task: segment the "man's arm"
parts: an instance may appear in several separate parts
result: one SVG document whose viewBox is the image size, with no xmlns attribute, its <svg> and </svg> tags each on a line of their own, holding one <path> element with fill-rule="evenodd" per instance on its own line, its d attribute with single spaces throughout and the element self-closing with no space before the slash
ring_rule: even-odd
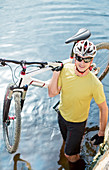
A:
<svg viewBox="0 0 109 170">
<path fill-rule="evenodd" d="M 98 105 L 100 112 L 100 125 L 99 129 L 98 136 L 104 136 L 105 130 L 107 124 L 108 116 L 108 107 L 106 101 L 102 102 L 104 103 L 98 104 Z"/>
<path fill-rule="evenodd" d="M 61 89 L 61 87 L 58 87 L 58 81 L 60 73 L 60 71 L 56 72 L 58 71 L 54 71 L 53 74 L 52 78 L 48 86 L 48 91 L 49 97 L 53 97 L 59 94 L 59 93 Z"/>
<path fill-rule="evenodd" d="M 106 101 L 102 102 L 104 103 L 98 104 L 98 106 L 100 110 L 100 125 L 98 134 L 94 135 L 91 139 L 92 142 L 93 140 L 93 144 L 96 145 L 100 145 L 98 144 L 103 143 L 104 139 L 106 124 L 107 126 L 108 114 L 108 107 L 106 103 Z"/>
</svg>

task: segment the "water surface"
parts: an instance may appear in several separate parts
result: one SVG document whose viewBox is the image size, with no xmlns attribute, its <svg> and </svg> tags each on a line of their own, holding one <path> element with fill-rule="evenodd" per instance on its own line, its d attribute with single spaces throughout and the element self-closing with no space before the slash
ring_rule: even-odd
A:
<svg viewBox="0 0 109 170">
<path fill-rule="evenodd" d="M 101 1 L 96 0 L 92 4 L 92 0 L 82 1 L 77 0 L 71 1 L 63 0 L 44 0 L 36 1 L 32 0 L 16 1 L 8 0 L 6 1 L 1 1 L 0 6 L 0 58 L 13 59 L 32 61 L 50 61 L 61 60 L 69 58 L 70 52 L 73 44 L 65 45 L 65 40 L 77 32 L 80 28 L 85 27 L 91 31 L 92 35 L 89 39 L 96 44 L 102 42 L 109 42 L 109 29 L 108 25 L 109 21 L 109 12 L 108 8 L 109 4 L 109 0 Z M 63 153 L 62 143 L 63 143 L 57 122 L 57 114 L 52 108 L 59 98 L 59 96 L 49 99 L 47 89 L 41 89 L 33 87 L 30 87 L 28 91 L 24 107 L 22 113 L 22 129 L 19 147 L 16 153 L 11 155 L 6 151 L 3 140 L 2 133 L 2 119 L 0 120 L 0 134 L 1 138 L 0 143 L 0 170 L 13 170 L 17 165 L 18 169 L 27 169 L 27 165 L 31 167 L 32 170 L 48 170 L 67 169 L 68 165 Z M 92 100 L 91 107 L 87 124 L 86 133 L 82 146 L 81 153 L 89 166 L 95 154 L 98 149 L 91 145 L 90 140 L 91 136 L 96 133 L 99 125 L 99 113 L 97 105 Z M 0 68 L 0 90 L 1 94 L 0 101 L 0 114 L 2 118 L 2 112 L 3 99 L 6 87 L 11 81 L 11 72 L 8 67 Z M 109 107 L 109 73 L 103 81 L 104 88 L 108 105 Z M 104 63 L 108 60 L 108 56 L 104 53 L 95 61 Z M 51 72 L 39 76 L 43 81 L 50 78 L 52 74 Z"/>
</svg>

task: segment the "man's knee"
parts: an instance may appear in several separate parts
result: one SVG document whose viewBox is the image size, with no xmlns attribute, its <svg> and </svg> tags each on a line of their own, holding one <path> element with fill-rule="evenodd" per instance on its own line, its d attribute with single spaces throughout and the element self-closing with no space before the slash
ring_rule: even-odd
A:
<svg viewBox="0 0 109 170">
<path fill-rule="evenodd" d="M 68 160 L 68 161 L 73 162 L 75 162 L 79 160 L 80 158 L 79 154 L 73 155 L 69 156 L 71 155 L 64 154 L 65 156 Z"/>
</svg>

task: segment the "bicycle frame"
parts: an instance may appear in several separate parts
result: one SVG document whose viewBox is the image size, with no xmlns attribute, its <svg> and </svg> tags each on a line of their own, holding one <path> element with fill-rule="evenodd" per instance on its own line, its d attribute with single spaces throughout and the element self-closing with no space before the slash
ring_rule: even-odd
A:
<svg viewBox="0 0 109 170">
<path fill-rule="evenodd" d="M 32 70 L 26 73 L 26 65 L 22 67 L 24 68 L 22 69 L 25 69 L 25 71 L 21 71 L 20 76 L 18 83 L 18 87 L 21 88 L 25 86 L 33 85 L 34 86 L 47 88 L 50 80 L 44 81 L 34 78 L 32 77 L 39 74 L 40 74 L 49 70 L 53 70 L 51 69 L 58 66 L 61 66 L 62 63 L 65 64 L 65 63 L 72 62 L 73 59 L 65 59 L 67 60 L 63 60 L 62 62 L 63 63 L 53 62 L 48 62 L 48 63 L 44 68 L 40 68 L 36 70 L 37 69 L 33 70 Z"/>
<path fill-rule="evenodd" d="M 31 85 L 32 85 L 40 87 L 44 87 L 47 88 L 48 86 L 49 80 L 45 81 L 44 81 L 31 77 L 36 75 L 39 74 L 40 74 L 49 70 L 51 70 L 50 66 L 49 68 L 44 68 L 37 70 L 33 70 L 27 73 L 25 73 L 21 72 L 19 82 L 19 87 L 22 87 L 28 85 L 26 86 Z"/>
<path fill-rule="evenodd" d="M 41 87 L 42 89 L 42 87 L 47 88 L 50 80 L 45 81 L 34 78 L 32 77 L 34 76 L 50 70 L 52 70 L 52 68 L 54 68 L 58 66 L 61 66 L 63 62 L 63 64 L 70 62 L 72 62 L 73 59 L 72 58 L 64 60 L 63 59 L 62 63 L 58 62 L 49 62 L 45 64 L 47 65 L 43 65 L 45 66 L 40 68 L 40 65 L 38 69 L 31 69 L 31 71 L 27 72 L 26 71 L 27 69 L 26 64 L 23 64 L 22 67 L 22 71 L 20 72 L 20 76 L 18 82 L 11 86 L 10 87 L 9 93 L 8 95 L 8 99 L 11 100 L 13 92 L 21 92 L 21 108 L 23 108 L 23 106 L 27 90 L 28 90 L 28 86 L 32 85 L 37 87 Z M 19 61 L 15 61 L 17 62 Z M 18 64 L 20 63 L 16 63 Z M 29 64 L 30 66 L 30 63 Z"/>
</svg>

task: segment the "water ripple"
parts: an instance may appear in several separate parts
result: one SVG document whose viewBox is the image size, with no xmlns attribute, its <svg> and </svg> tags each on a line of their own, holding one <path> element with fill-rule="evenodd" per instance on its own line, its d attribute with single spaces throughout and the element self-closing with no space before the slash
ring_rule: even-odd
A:
<svg viewBox="0 0 109 170">
<path fill-rule="evenodd" d="M 107 23 L 109 22 L 109 1 L 97 0 L 93 2 L 89 0 L 77 1 L 76 0 L 72 1 L 62 0 L 64 1 L 52 0 L 43 0 L 37 1 L 31 0 L 31 2 L 28 0 L 20 1 L 22 0 L 16 1 L 11 0 L 9 1 L 1 1 L 0 6 L 0 50 L 1 58 L 14 59 L 32 61 L 49 61 L 60 60 L 65 59 L 69 57 L 72 44 L 65 45 L 65 40 L 77 32 L 78 29 L 85 27 L 91 30 L 92 35 L 90 38 L 95 44 L 102 42 L 108 42 L 109 36 L 109 28 Z M 22 126 L 21 141 L 19 147 L 18 152 L 21 153 L 21 157 L 30 162 L 33 170 L 34 169 L 39 166 L 39 170 L 45 169 L 49 170 L 52 166 L 56 169 L 61 168 L 65 168 L 65 161 L 62 165 L 58 165 L 59 160 L 64 159 L 64 155 L 60 158 L 59 154 L 62 155 L 59 152 L 61 148 L 62 140 L 57 122 L 57 114 L 52 108 L 55 103 L 59 100 L 58 96 L 52 99 L 48 97 L 47 90 L 38 88 L 30 87 L 28 91 L 27 96 L 24 107 L 22 113 Z M 91 148 L 90 137 L 97 131 L 99 123 L 99 112 L 94 101 L 92 99 L 90 112 L 89 117 L 87 124 L 87 130 L 86 137 L 83 144 L 82 143 L 83 154 L 85 157 L 86 162 L 90 163 L 97 149 Z M 0 84 L 1 96 L 0 103 L 1 117 L 2 115 L 2 110 L 3 100 L 5 92 L 6 87 L 11 81 L 11 73 L 8 67 L 2 68 L 0 66 L 0 76 L 1 74 Z M 9 155 L 4 147 L 3 137 L 0 143 L 0 161 L 0 168 L 4 170 L 8 168 L 13 169 L 13 155 Z M 109 77 L 108 75 L 103 81 L 104 88 L 108 105 L 109 107 Z M 108 59 L 103 56 L 109 56 L 104 53 L 98 52 L 99 57 L 95 60 L 97 64 L 104 63 Z M 52 72 L 37 76 L 42 79 L 48 79 L 52 76 Z M 0 128 L 0 136 L 2 136 L 2 125 Z M 18 75 L 20 70 L 18 69 Z"/>
</svg>

